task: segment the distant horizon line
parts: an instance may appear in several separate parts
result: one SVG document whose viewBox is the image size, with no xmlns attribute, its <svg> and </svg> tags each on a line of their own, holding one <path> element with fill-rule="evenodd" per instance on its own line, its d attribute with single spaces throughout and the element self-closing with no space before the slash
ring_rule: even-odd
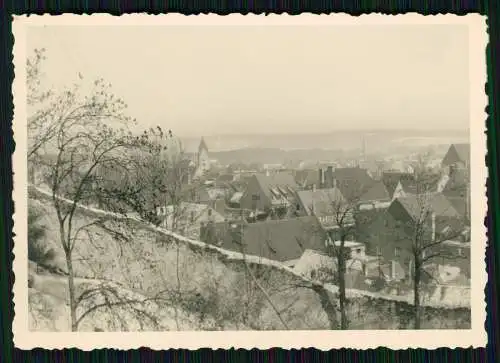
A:
<svg viewBox="0 0 500 363">
<path fill-rule="evenodd" d="M 203 134 L 200 133 L 196 134 L 186 134 L 176 133 L 172 130 L 173 134 L 180 138 L 203 137 L 212 137 L 235 136 L 282 136 L 291 135 L 295 136 L 302 135 L 320 135 L 344 132 L 354 132 L 358 133 L 362 132 L 367 133 L 390 132 L 417 132 L 415 133 L 424 132 L 456 132 L 465 133 L 470 131 L 470 129 L 458 128 L 430 128 L 426 129 L 420 128 L 372 128 L 368 129 L 342 129 L 320 132 L 289 132 L 291 131 L 283 132 L 273 132 L 269 133 L 257 132 L 248 132 L 244 133 L 240 132 L 234 132 Z"/>
</svg>

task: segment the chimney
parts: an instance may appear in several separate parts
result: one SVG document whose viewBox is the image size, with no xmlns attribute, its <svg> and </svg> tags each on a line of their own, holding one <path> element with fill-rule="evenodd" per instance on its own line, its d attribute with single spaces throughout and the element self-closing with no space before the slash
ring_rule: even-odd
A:
<svg viewBox="0 0 500 363">
<path fill-rule="evenodd" d="M 431 236 L 431 240 L 434 242 L 436 239 L 436 217 L 435 212 L 432 212 L 431 217 L 431 231 L 432 235 Z"/>
<path fill-rule="evenodd" d="M 265 174 L 268 178 L 270 175 L 269 169 L 266 169 L 266 174 Z"/>
<path fill-rule="evenodd" d="M 391 277 L 392 280 L 396 279 L 396 261 L 392 260 L 391 261 L 391 269 L 390 273 Z"/>
<path fill-rule="evenodd" d="M 332 166 L 328 166 L 325 175 L 326 183 L 328 188 L 332 188 L 334 187 L 333 178 L 333 168 Z"/>
<path fill-rule="evenodd" d="M 319 171 L 319 182 L 320 188 L 324 187 L 324 173 L 322 168 L 320 168 Z"/>
<path fill-rule="evenodd" d="M 316 184 L 313 184 L 312 187 L 312 191 L 315 192 L 316 190 Z"/>
</svg>

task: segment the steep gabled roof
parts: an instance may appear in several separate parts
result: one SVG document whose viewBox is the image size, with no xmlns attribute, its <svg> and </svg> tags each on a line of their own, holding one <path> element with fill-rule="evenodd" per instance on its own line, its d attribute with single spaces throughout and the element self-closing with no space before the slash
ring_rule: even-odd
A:
<svg viewBox="0 0 500 363">
<path fill-rule="evenodd" d="M 446 166 L 452 164 L 454 159 L 458 159 L 460 161 L 464 163 L 469 164 L 470 156 L 470 144 L 466 143 L 462 143 L 458 144 L 451 144 L 449 149 L 444 157 L 442 162 L 443 166 Z"/>
<path fill-rule="evenodd" d="M 454 144 L 452 145 L 455 149 L 461 161 L 467 164 L 470 158 L 470 144 L 468 143 L 461 143 L 459 144 Z"/>
<path fill-rule="evenodd" d="M 470 215 L 470 204 L 467 203 L 467 199 L 464 197 L 448 197 L 448 199 L 453 206 L 455 210 L 463 216 L 466 217 L 464 216 Z"/>
<path fill-rule="evenodd" d="M 360 197 L 360 201 L 362 202 L 377 201 L 388 201 L 392 199 L 392 197 L 393 193 L 390 193 L 388 189 L 382 181 L 378 182 L 377 182 L 370 188 Z"/>
<path fill-rule="evenodd" d="M 303 217 L 284 220 L 273 220 L 262 222 L 244 224 L 242 229 L 240 224 L 235 224 L 235 231 L 230 230 L 232 225 L 228 224 L 224 238 L 222 247 L 231 250 L 259 256 L 280 261 L 287 261 L 299 258 L 306 249 L 312 249 L 320 251 L 325 249 L 326 235 L 316 217 Z"/>
<path fill-rule="evenodd" d="M 329 189 L 306 190 L 297 192 L 298 200 L 302 207 L 307 213 L 308 215 L 325 216 L 333 215 L 335 212 L 335 204 L 343 201 L 343 196 L 338 188 L 327 188 Z"/>
<path fill-rule="evenodd" d="M 367 190 L 373 186 L 374 181 L 371 177 L 366 169 L 361 168 L 357 167 L 351 168 L 338 168 L 333 171 L 333 178 L 335 181 L 337 186 L 345 199 L 351 200 L 352 199 L 359 199 Z"/>
<path fill-rule="evenodd" d="M 428 193 L 428 194 L 416 196 L 412 195 L 401 198 L 397 198 L 393 203 L 393 205 L 397 203 L 403 207 L 410 217 L 414 220 L 421 220 L 426 217 L 428 217 L 430 213 L 434 212 L 437 217 L 451 217 L 458 218 L 462 215 L 455 208 L 451 202 L 441 193 Z M 392 205 L 389 208 L 389 212 L 393 210 Z M 397 218 L 400 216 L 393 215 Z"/>
</svg>

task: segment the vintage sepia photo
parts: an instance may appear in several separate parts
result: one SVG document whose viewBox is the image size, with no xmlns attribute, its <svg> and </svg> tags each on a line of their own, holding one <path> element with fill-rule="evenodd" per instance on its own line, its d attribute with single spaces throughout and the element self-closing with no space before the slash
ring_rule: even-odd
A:
<svg viewBox="0 0 500 363">
<path fill-rule="evenodd" d="M 485 346 L 485 320 L 486 176 L 485 95 L 486 69 L 486 19 L 477 15 L 462 16 L 380 15 L 218 16 L 69 15 L 14 17 L 14 115 L 15 287 L 14 342 L 22 348 L 131 348 L 274 347 L 363 348 L 454 347 Z"/>
</svg>

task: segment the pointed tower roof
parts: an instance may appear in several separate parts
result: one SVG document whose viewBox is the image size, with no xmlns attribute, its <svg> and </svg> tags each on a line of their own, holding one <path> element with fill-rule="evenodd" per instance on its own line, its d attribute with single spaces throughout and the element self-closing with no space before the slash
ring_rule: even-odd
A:
<svg viewBox="0 0 500 363">
<path fill-rule="evenodd" d="M 200 152 L 202 150 L 204 150 L 208 152 L 208 148 L 203 137 L 202 136 L 198 150 Z"/>
</svg>

